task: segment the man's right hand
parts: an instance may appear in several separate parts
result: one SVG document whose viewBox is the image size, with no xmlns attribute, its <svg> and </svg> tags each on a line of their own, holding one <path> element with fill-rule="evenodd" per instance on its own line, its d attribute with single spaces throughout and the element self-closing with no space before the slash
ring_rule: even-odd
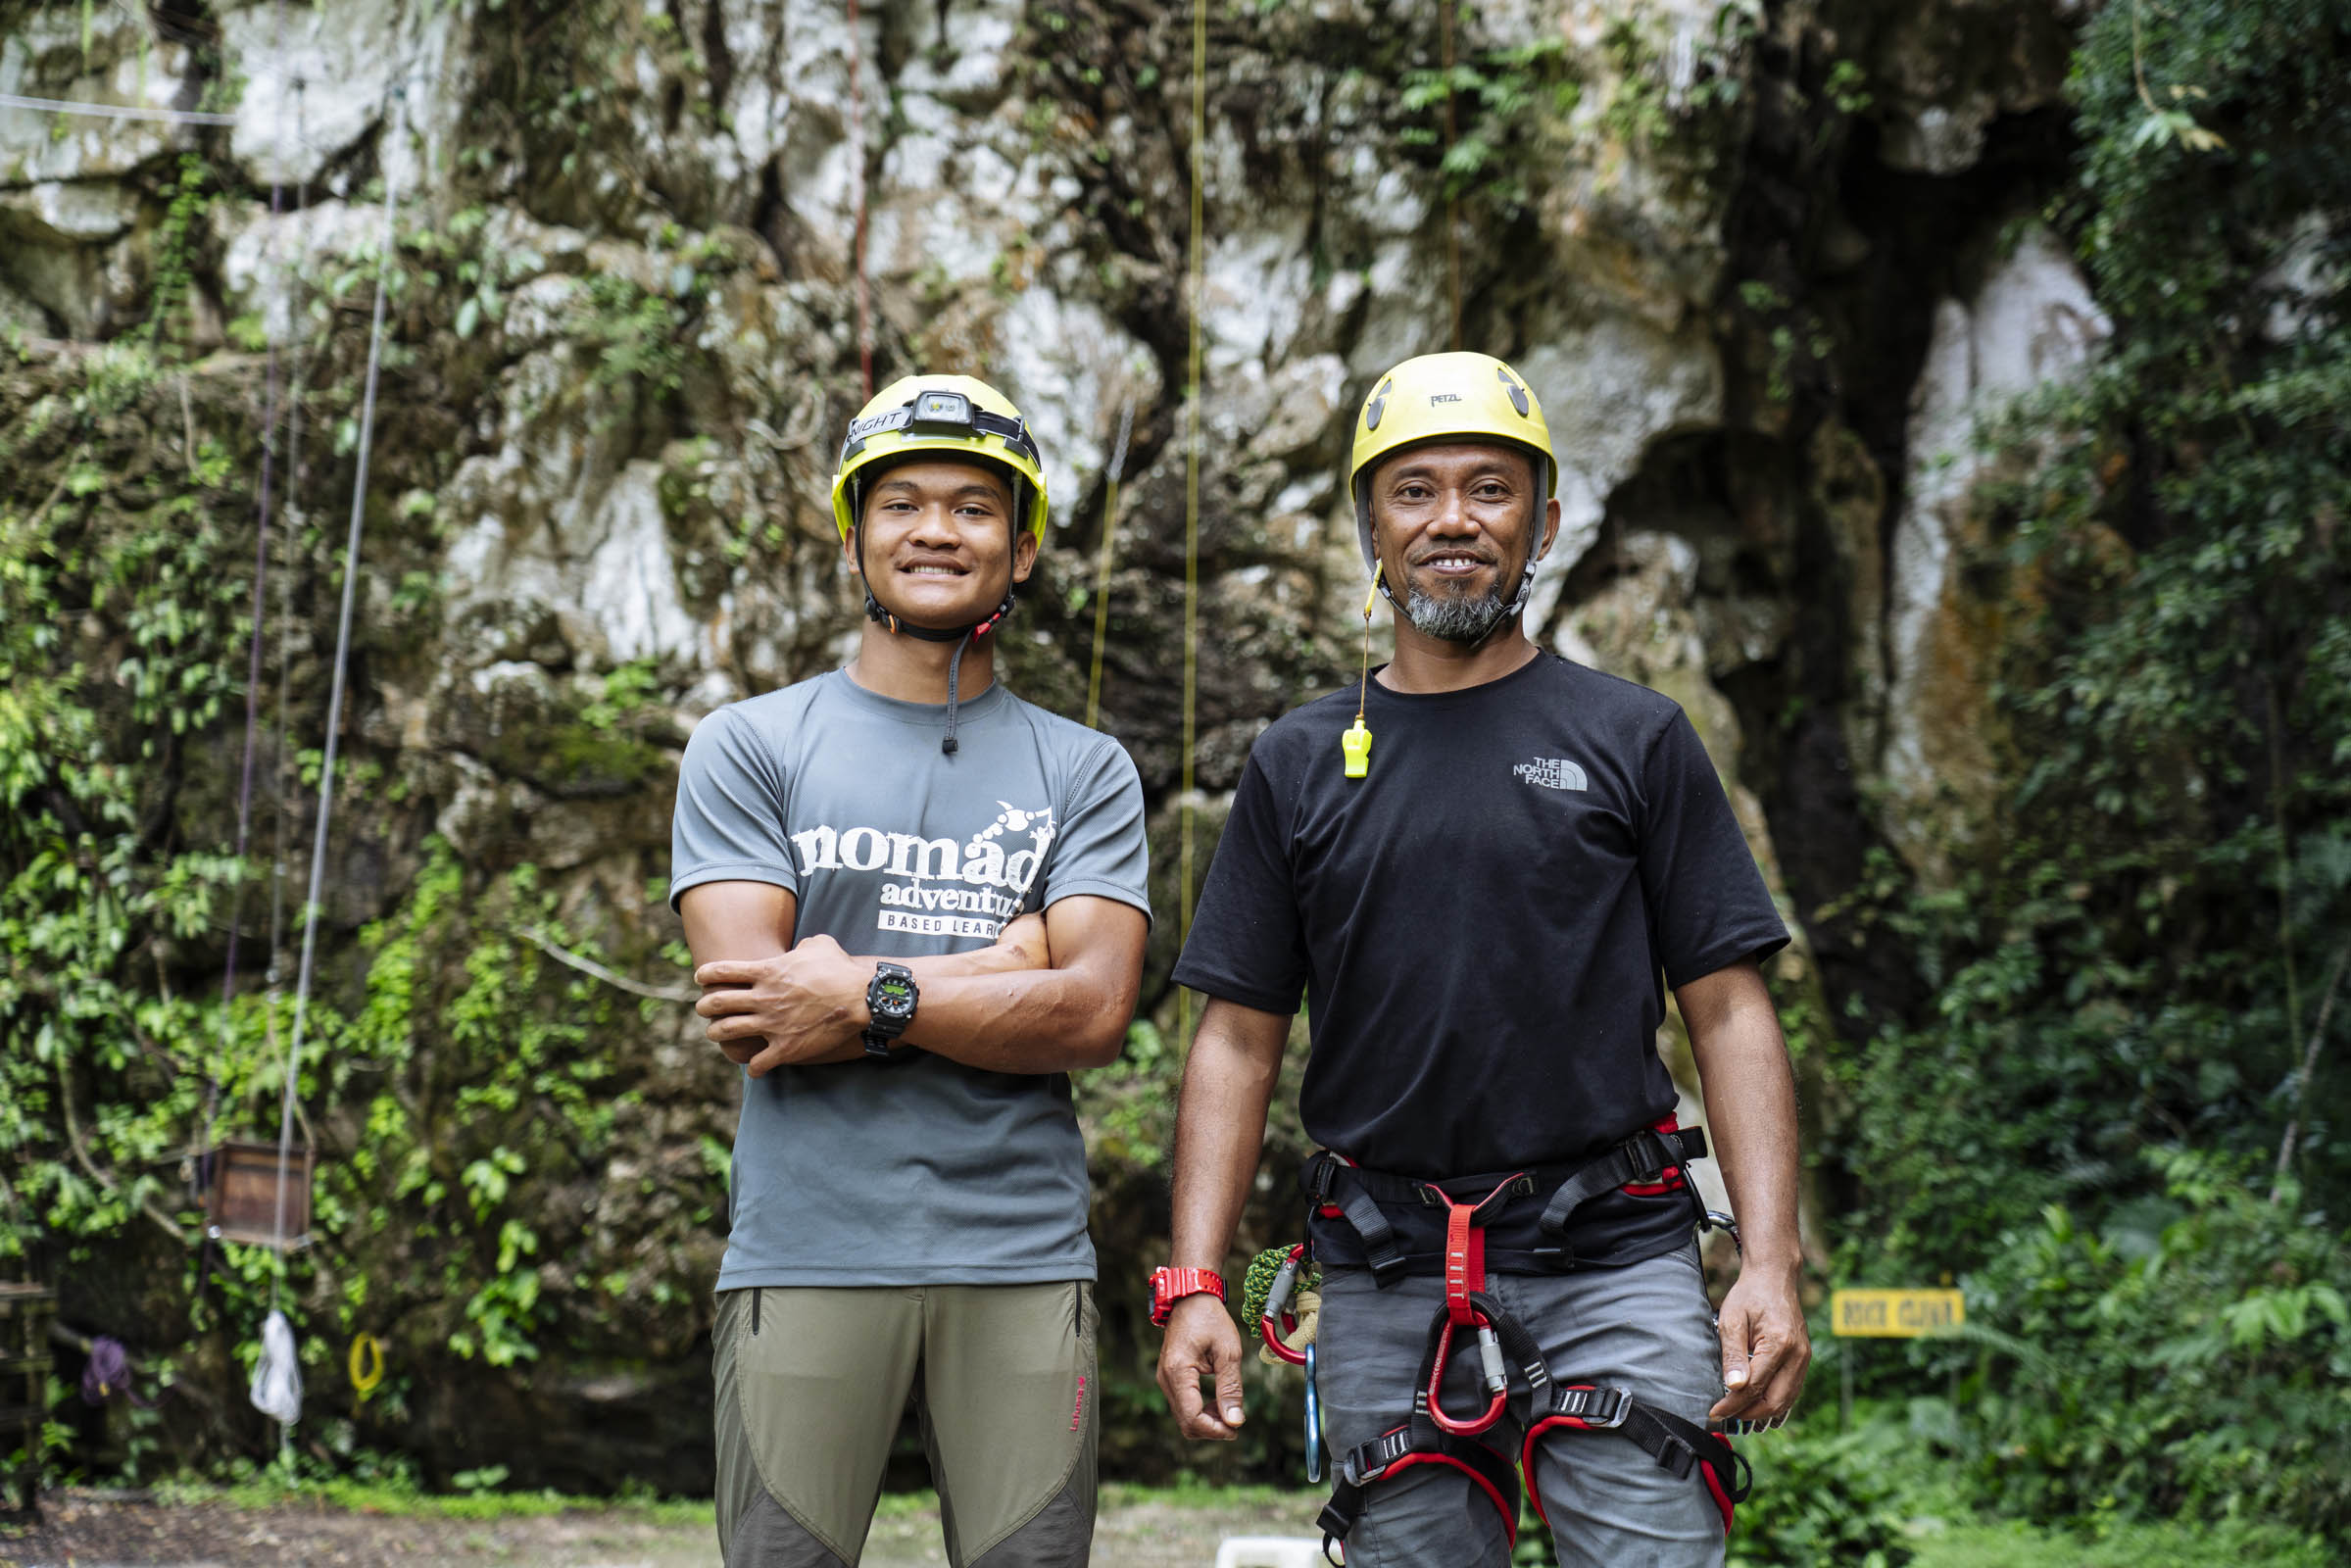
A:
<svg viewBox="0 0 2351 1568">
<path fill-rule="evenodd" d="M 1232 1441 L 1244 1421 L 1242 1391 L 1243 1343 L 1224 1302 L 1211 1294 L 1183 1297 L 1171 1309 L 1158 1362 L 1157 1379 L 1182 1433 L 1186 1438 Z M 1213 1382 L 1212 1402 L 1203 1402 L 1201 1388 L 1203 1378 Z"/>
</svg>

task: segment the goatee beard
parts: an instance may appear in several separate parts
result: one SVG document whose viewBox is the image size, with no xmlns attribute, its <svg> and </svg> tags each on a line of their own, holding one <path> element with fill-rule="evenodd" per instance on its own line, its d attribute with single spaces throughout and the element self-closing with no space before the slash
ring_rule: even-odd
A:
<svg viewBox="0 0 2351 1568">
<path fill-rule="evenodd" d="M 1412 625 L 1424 635 L 1454 644 L 1473 645 L 1485 639 L 1505 615 L 1509 606 L 1495 590 L 1475 597 L 1460 595 L 1438 598 L 1413 587 L 1407 592 L 1406 614 Z"/>
</svg>

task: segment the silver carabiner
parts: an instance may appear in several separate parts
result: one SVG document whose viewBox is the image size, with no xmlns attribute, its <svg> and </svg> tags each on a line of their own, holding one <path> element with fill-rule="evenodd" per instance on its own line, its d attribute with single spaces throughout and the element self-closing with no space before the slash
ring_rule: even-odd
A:
<svg viewBox="0 0 2351 1568">
<path fill-rule="evenodd" d="M 1304 1348 L 1304 1431 L 1306 1449 L 1306 1478 L 1310 1484 L 1319 1484 L 1323 1478 L 1324 1446 L 1322 1440 L 1317 1382 L 1317 1360 L 1315 1344 L 1310 1340 Z"/>
</svg>

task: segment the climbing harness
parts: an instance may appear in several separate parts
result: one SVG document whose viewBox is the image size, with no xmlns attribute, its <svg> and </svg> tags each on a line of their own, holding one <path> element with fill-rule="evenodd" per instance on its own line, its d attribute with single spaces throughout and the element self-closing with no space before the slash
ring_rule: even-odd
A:
<svg viewBox="0 0 2351 1568">
<path fill-rule="evenodd" d="M 1551 1369 L 1535 1337 L 1486 1290 L 1490 1266 L 1530 1273 L 1567 1271 L 1580 1262 L 1567 1237 L 1578 1208 L 1608 1192 L 1646 1196 L 1685 1192 L 1701 1226 L 1731 1227 L 1729 1218 L 1703 1209 L 1686 1168 L 1707 1152 L 1702 1129 L 1679 1127 L 1670 1115 L 1581 1163 L 1433 1182 L 1367 1169 L 1326 1149 L 1311 1156 L 1299 1176 L 1313 1218 L 1344 1220 L 1357 1235 L 1376 1285 L 1384 1288 L 1408 1275 L 1442 1274 L 1445 1293 L 1432 1320 L 1406 1415 L 1385 1432 L 1337 1457 L 1333 1496 L 1320 1517 L 1326 1554 L 1354 1529 L 1375 1484 L 1418 1465 L 1440 1465 L 1462 1473 L 1494 1503 L 1514 1545 L 1522 1482 L 1543 1516 L 1533 1469 L 1538 1446 L 1554 1432 L 1614 1433 L 1634 1443 L 1677 1479 L 1702 1481 L 1730 1530 L 1735 1508 L 1749 1493 L 1752 1476 L 1727 1437 L 1641 1400 L 1630 1389 L 1560 1377 Z M 1286 1310 L 1294 1283 L 1312 1262 L 1310 1243 L 1292 1249 L 1272 1278 L 1259 1318 L 1259 1337 L 1285 1360 L 1305 1361 Z M 1446 1370 L 1474 1343 L 1484 1401 L 1472 1410 L 1447 1407 L 1444 1393 Z M 1540 1204 L 1532 1245 L 1489 1247 L 1489 1232 L 1507 1210 Z M 1442 1250 L 1410 1250 L 1390 1210 L 1399 1210 L 1409 1230 L 1426 1209 L 1443 1218 Z M 1508 1414 L 1525 1433 L 1515 1466 L 1480 1440 Z"/>
</svg>

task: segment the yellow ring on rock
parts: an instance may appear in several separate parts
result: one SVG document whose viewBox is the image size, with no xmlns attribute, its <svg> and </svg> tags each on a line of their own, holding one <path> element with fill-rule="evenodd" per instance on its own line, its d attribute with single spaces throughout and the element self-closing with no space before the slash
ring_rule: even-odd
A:
<svg viewBox="0 0 2351 1568">
<path fill-rule="evenodd" d="M 385 1358 L 379 1342 L 369 1333 L 360 1332 L 352 1341 L 348 1361 L 350 1381 L 363 1402 L 381 1382 L 385 1374 Z"/>
</svg>

